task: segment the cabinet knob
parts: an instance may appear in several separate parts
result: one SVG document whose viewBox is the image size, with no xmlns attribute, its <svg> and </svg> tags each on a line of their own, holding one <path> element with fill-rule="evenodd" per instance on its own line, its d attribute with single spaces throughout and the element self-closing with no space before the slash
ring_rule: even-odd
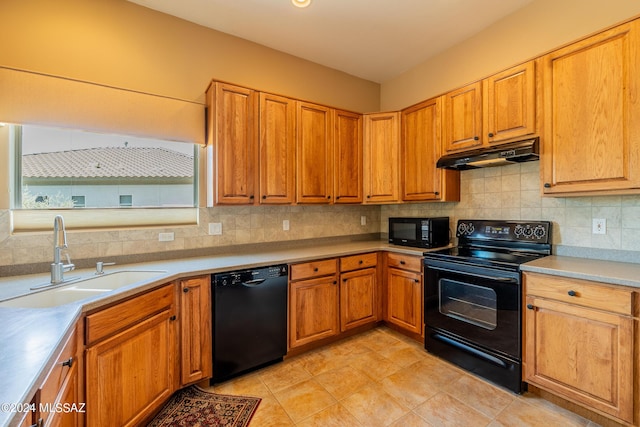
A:
<svg viewBox="0 0 640 427">
<path fill-rule="evenodd" d="M 573 297 L 577 295 L 577 293 L 573 290 L 569 290 L 568 293 L 568 295 Z"/>
<path fill-rule="evenodd" d="M 534 307 L 532 304 L 528 304 L 526 305 L 527 309 L 528 309 L 532 310 Z"/>
<path fill-rule="evenodd" d="M 420 279 L 414 279 L 415 284 L 416 283 L 420 283 Z"/>
<path fill-rule="evenodd" d="M 488 137 L 491 138 L 495 135 L 491 132 L 489 134 L 488 132 Z"/>
<path fill-rule="evenodd" d="M 319 271 L 317 267 L 315 269 L 314 267 L 314 272 L 318 272 Z"/>
<path fill-rule="evenodd" d="M 544 188 L 551 188 L 551 184 L 549 183 L 544 183 Z"/>
<path fill-rule="evenodd" d="M 267 198 L 267 196 L 266 195 L 262 195 L 262 198 L 263 200 Z"/>
<path fill-rule="evenodd" d="M 61 363 L 62 366 L 65 367 L 63 366 L 71 367 L 73 364 L 73 357 L 70 357 L 69 359 L 62 362 Z"/>
<path fill-rule="evenodd" d="M 337 284 L 337 281 L 334 280 L 333 283 L 334 285 Z"/>
<path fill-rule="evenodd" d="M 437 191 L 433 193 L 437 196 L 439 195 L 439 192 Z"/>
<path fill-rule="evenodd" d="M 254 199 L 254 195 L 250 195 L 249 198 L 249 199 L 253 200 Z"/>
<path fill-rule="evenodd" d="M 348 279 L 344 278 L 342 279 L 344 283 L 346 283 Z"/>
<path fill-rule="evenodd" d="M 336 196 L 336 199 L 340 199 L 341 196 Z"/>
<path fill-rule="evenodd" d="M 176 315 L 172 315 L 169 319 L 171 321 L 175 321 L 177 319 Z"/>
<path fill-rule="evenodd" d="M 478 136 L 474 136 L 473 140 L 474 139 L 476 141 L 478 141 L 480 138 Z"/>
<path fill-rule="evenodd" d="M 359 263 L 360 265 L 364 263 L 364 261 L 363 260 L 359 260 Z"/>
<path fill-rule="evenodd" d="M 371 196 L 369 195 L 365 196 L 368 198 L 371 198 Z"/>
<path fill-rule="evenodd" d="M 407 263 L 403 260 L 401 260 L 400 263 L 401 265 L 405 265 Z"/>
<path fill-rule="evenodd" d="M 327 196 L 327 199 L 331 199 L 331 196 Z"/>
<path fill-rule="evenodd" d="M 186 286 L 183 290 L 183 293 L 187 293 L 189 292 L 189 288 L 187 287 Z"/>
</svg>

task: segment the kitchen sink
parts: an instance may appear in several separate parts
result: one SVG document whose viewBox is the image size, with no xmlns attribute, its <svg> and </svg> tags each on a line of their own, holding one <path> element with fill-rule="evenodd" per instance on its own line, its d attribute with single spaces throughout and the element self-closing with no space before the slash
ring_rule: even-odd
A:
<svg viewBox="0 0 640 427">
<path fill-rule="evenodd" d="M 69 284 L 34 292 L 23 296 L 0 302 L 0 307 L 33 308 L 40 308 L 53 307 L 70 303 L 90 298 L 142 281 L 147 281 L 160 276 L 166 273 L 166 271 L 139 271 L 131 270 L 129 271 L 120 271 L 106 274 L 99 276 L 69 281 Z"/>
</svg>

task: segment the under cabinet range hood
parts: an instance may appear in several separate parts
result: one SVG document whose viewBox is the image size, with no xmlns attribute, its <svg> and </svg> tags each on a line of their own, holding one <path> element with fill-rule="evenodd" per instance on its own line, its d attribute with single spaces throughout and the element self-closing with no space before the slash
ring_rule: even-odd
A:
<svg viewBox="0 0 640 427">
<path fill-rule="evenodd" d="M 447 155 L 440 158 L 437 163 L 437 167 L 446 169 L 463 170 L 499 166 L 510 164 L 539 160 L 539 137 L 529 139 L 494 147 L 490 147 L 486 148 Z"/>
</svg>

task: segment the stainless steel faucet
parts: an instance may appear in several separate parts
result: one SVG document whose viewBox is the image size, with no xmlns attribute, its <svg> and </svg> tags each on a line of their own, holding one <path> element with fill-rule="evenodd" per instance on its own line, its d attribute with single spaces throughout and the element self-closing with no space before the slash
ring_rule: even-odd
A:
<svg viewBox="0 0 640 427">
<path fill-rule="evenodd" d="M 54 234 L 53 239 L 54 259 L 51 265 L 51 284 L 58 284 L 64 282 L 64 272 L 70 271 L 74 269 L 75 265 L 70 262 L 69 256 L 67 253 L 67 264 L 63 264 L 61 260 L 61 254 L 63 250 L 67 248 L 66 232 L 63 218 L 60 214 L 54 217 Z"/>
</svg>

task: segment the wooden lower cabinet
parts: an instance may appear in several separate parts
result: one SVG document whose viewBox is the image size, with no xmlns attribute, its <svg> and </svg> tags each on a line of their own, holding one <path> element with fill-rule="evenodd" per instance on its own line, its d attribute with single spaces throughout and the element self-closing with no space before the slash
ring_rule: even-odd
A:
<svg viewBox="0 0 640 427">
<path fill-rule="evenodd" d="M 289 319 L 290 325 L 289 347 L 293 348 L 339 334 L 338 307 L 338 292 L 337 279 L 335 275 L 292 282 L 289 291 L 289 304 L 290 310 Z"/>
<path fill-rule="evenodd" d="M 422 282 L 421 275 L 418 273 L 392 268 L 388 270 L 387 281 L 388 292 L 387 297 L 388 302 L 387 307 L 387 321 L 415 334 L 423 334 L 422 315 L 423 310 L 422 293 Z"/>
<path fill-rule="evenodd" d="M 180 297 L 181 361 L 181 385 L 187 385 L 211 377 L 212 373 L 212 320 L 210 275 L 179 280 Z"/>
<path fill-rule="evenodd" d="M 93 336 L 96 340 L 85 350 L 86 376 L 87 424 L 91 426 L 130 426 L 139 424 L 160 407 L 177 388 L 177 328 L 175 304 L 175 286 L 171 284 L 87 316 L 87 337 Z M 92 334 L 91 327 L 101 330 L 109 330 L 103 323 L 113 323 L 114 315 L 120 322 L 122 328 L 102 336 Z"/>
<path fill-rule="evenodd" d="M 377 263 L 378 253 L 368 253 L 340 258 L 340 327 L 342 332 L 370 323 L 378 321 L 380 317 L 379 286 Z"/>
<path fill-rule="evenodd" d="M 637 316 L 636 297 L 631 289 L 609 286 L 592 282 L 525 273 L 525 297 L 524 380 L 540 388 L 625 423 L 633 423 L 638 403 L 637 389 L 634 393 L 634 380 L 638 375 L 638 360 L 633 357 L 637 348 L 637 340 L 634 336 L 634 312 Z"/>
</svg>

